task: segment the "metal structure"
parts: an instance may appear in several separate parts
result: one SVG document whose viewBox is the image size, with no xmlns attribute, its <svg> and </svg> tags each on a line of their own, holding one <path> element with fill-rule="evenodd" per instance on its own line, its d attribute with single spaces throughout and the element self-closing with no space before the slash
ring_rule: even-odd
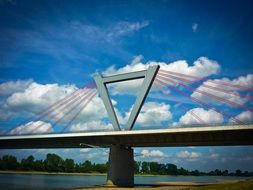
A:
<svg viewBox="0 0 253 190">
<path fill-rule="evenodd" d="M 142 85 L 138 94 L 134 105 L 127 122 L 126 127 L 127 130 L 132 130 L 132 129 L 140 111 L 143 104 L 150 89 L 154 80 L 159 69 L 159 65 L 155 65 L 157 66 L 150 66 L 147 70 L 136 72 L 122 74 L 110 76 L 105 76 L 97 75 L 94 77 L 97 87 L 99 93 L 107 111 L 109 118 L 110 119 L 112 124 L 115 131 L 120 131 L 121 129 L 114 109 L 111 100 L 109 96 L 108 90 L 106 85 L 110 83 L 113 83 L 125 81 L 139 79 L 144 78 Z"/>
<path fill-rule="evenodd" d="M 9 149 L 42 148 L 82 148 L 103 147 L 108 148 L 115 144 L 124 147 L 167 147 L 190 146 L 221 146 L 244 145 L 253 145 L 253 125 L 235 125 L 233 126 L 216 126 L 204 127 L 182 128 L 175 128 L 148 130 L 117 131 L 99 132 L 91 132 L 56 134 L 37 134 L 31 135 L 9 136 L 0 137 L 0 149 Z"/>
</svg>

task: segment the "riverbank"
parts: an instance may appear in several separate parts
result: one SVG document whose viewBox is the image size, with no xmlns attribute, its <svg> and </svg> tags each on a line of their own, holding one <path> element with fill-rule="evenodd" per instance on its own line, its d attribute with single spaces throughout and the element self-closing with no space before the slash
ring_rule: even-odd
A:
<svg viewBox="0 0 253 190">
<path fill-rule="evenodd" d="M 252 190 L 253 188 L 253 179 L 249 179 L 251 180 L 235 180 L 223 181 L 215 183 L 205 183 L 185 182 L 161 182 L 157 184 L 151 185 L 146 186 L 148 187 L 137 187 L 139 186 L 132 188 L 118 188 L 116 189 L 119 190 L 130 190 L 134 189 L 139 190 L 153 190 L 151 189 L 160 190 L 222 190 L 226 189 L 231 190 Z M 76 188 L 72 190 L 115 190 L 116 188 L 114 187 L 98 186 L 100 187 L 94 187 Z"/>
</svg>

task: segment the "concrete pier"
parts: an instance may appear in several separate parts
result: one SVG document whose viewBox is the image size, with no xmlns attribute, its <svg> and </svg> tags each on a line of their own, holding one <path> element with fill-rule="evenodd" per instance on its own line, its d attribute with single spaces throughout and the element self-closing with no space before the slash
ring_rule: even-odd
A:
<svg viewBox="0 0 253 190">
<path fill-rule="evenodd" d="M 130 187 L 134 186 L 134 160 L 133 149 L 130 147 L 121 146 L 117 145 L 114 145 L 110 147 L 109 161 L 109 169 L 107 179 L 107 185 L 118 186 L 126 187 Z"/>
</svg>

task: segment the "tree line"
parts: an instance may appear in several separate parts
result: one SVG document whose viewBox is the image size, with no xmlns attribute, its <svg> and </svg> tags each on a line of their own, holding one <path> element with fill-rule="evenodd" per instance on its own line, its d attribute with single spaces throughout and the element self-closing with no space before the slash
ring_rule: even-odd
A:
<svg viewBox="0 0 253 190">
<path fill-rule="evenodd" d="M 64 172 L 71 173 L 75 172 L 82 173 L 97 172 L 102 173 L 106 173 L 108 169 L 108 163 L 104 164 L 98 164 L 89 162 L 91 161 L 86 160 L 85 162 L 81 163 L 75 163 L 73 159 L 65 159 L 65 160 L 58 155 L 56 154 L 50 154 L 50 153 L 46 155 L 46 159 L 44 160 L 35 160 L 35 158 L 31 155 L 24 159 L 23 159 L 19 162 L 15 156 L 9 155 L 5 155 L 1 158 L 0 159 L 0 170 L 11 170 L 30 171 L 34 171 L 55 172 Z"/>
<path fill-rule="evenodd" d="M 24 159 L 18 161 L 16 157 L 11 155 L 4 155 L 0 160 L 0 170 L 8 170 L 31 171 L 56 172 L 64 172 L 71 173 L 75 172 L 80 173 L 91 173 L 95 172 L 100 173 L 106 173 L 108 169 L 108 162 L 103 164 L 95 163 L 90 162 L 92 161 L 87 160 L 82 163 L 75 163 L 73 159 L 62 159 L 59 155 L 55 154 L 50 154 L 50 153 L 46 155 L 46 160 L 37 160 L 31 155 Z M 134 166 L 135 174 L 142 174 L 165 175 L 189 175 L 198 176 L 202 175 L 215 176 L 253 176 L 253 172 L 244 171 L 244 172 L 238 169 L 234 172 L 230 172 L 227 170 L 222 171 L 218 169 L 208 172 L 201 172 L 197 170 L 190 171 L 183 168 L 179 168 L 175 165 L 170 163 L 166 164 L 159 163 L 157 162 L 135 161 Z"/>
<path fill-rule="evenodd" d="M 244 171 L 243 173 L 240 169 L 238 169 L 234 172 L 230 172 L 227 170 L 222 171 L 218 169 L 213 170 L 215 171 L 206 172 L 202 172 L 198 170 L 192 170 L 192 171 L 185 169 L 181 167 L 179 168 L 174 164 L 169 163 L 167 164 L 163 164 L 156 162 L 144 162 L 146 161 L 140 162 L 141 161 L 137 162 L 135 160 L 135 172 L 136 174 L 140 174 L 169 175 L 175 175 L 194 176 L 204 176 L 202 175 L 211 176 L 253 176 L 253 172 Z"/>
</svg>

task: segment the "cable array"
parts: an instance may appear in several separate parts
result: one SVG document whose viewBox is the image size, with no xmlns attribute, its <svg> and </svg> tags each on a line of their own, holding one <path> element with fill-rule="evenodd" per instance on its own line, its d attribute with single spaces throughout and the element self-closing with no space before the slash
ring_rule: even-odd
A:
<svg viewBox="0 0 253 190">
<path fill-rule="evenodd" d="M 245 86 L 234 84 L 227 82 L 215 80 L 210 80 L 205 77 L 200 77 L 189 75 L 179 73 L 160 69 L 155 79 L 155 83 L 159 85 L 167 88 L 181 95 L 190 99 L 190 100 L 216 112 L 232 120 L 238 124 L 246 124 L 246 123 L 235 117 L 219 109 L 212 106 L 208 103 L 203 101 L 199 98 L 197 98 L 185 92 L 182 88 L 192 92 L 198 93 L 202 95 L 212 99 L 214 101 L 218 101 L 227 105 L 243 109 L 252 112 L 253 110 L 252 108 L 245 105 L 241 103 L 235 102 L 235 101 L 218 96 L 216 92 L 220 92 L 230 96 L 236 96 L 244 99 L 245 102 L 253 99 L 253 96 L 244 94 L 237 92 L 238 91 L 253 91 L 253 88 Z M 195 118 L 200 124 L 207 124 L 202 118 L 195 113 L 180 101 L 175 100 L 176 103 Z M 195 88 L 190 85 L 196 82 L 204 82 L 201 84 L 201 88 Z M 205 88 L 210 91 L 204 91 Z M 173 96 L 173 94 L 171 93 L 168 95 Z M 209 84 L 216 84 L 213 86 Z M 180 89 L 176 87 L 181 87 Z M 213 90 L 214 94 L 212 92 Z"/>
<path fill-rule="evenodd" d="M 29 128 L 29 134 L 30 134 L 34 133 L 47 124 L 50 123 L 51 127 L 45 130 L 43 133 L 49 133 L 51 129 L 55 129 L 55 128 L 58 124 L 62 124 L 67 123 L 62 130 L 63 131 L 67 129 L 80 114 L 83 109 L 88 105 L 95 96 L 97 93 L 94 83 L 88 83 L 88 85 L 82 87 L 82 88 L 74 90 L 74 91 L 69 94 L 68 94 L 63 98 L 59 100 L 47 107 L 42 110 L 36 114 L 34 116 L 30 117 L 21 123 L 12 127 L 5 132 L 4 134 L 10 134 L 17 128 L 24 126 L 25 128 Z M 44 121 L 35 126 L 33 123 L 37 121 Z"/>
</svg>

